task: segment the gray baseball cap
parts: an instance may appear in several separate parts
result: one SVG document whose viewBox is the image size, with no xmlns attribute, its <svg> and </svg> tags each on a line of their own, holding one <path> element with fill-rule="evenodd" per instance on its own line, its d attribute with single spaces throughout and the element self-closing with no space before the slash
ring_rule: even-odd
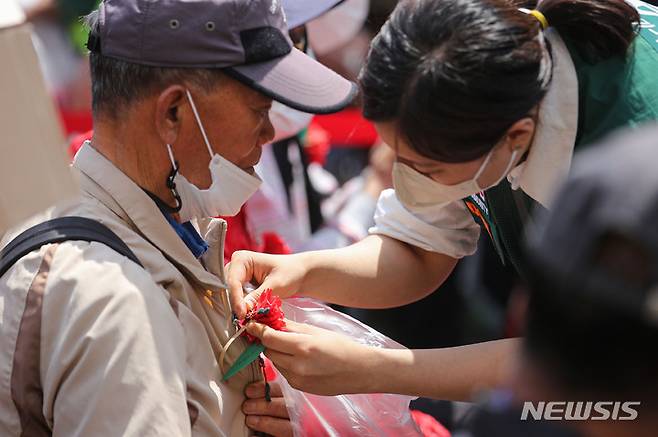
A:
<svg viewBox="0 0 658 437">
<path fill-rule="evenodd" d="M 293 108 L 310 113 L 331 113 L 341 110 L 353 100 L 357 91 L 356 85 L 294 48 L 288 34 L 285 15 L 280 0 L 104 0 L 99 7 L 99 33 L 89 36 L 88 49 L 108 57 L 149 66 L 180 68 L 215 68 L 224 70 L 230 76 L 274 99 Z"/>
<path fill-rule="evenodd" d="M 658 326 L 658 172 L 655 167 L 655 159 L 658 155 L 658 124 L 653 124 L 640 128 L 615 134 L 600 145 L 594 145 L 576 157 L 571 176 L 559 193 L 550 213 L 539 219 L 537 226 L 529 229 L 527 241 L 529 259 L 539 277 L 546 278 L 557 290 L 565 290 L 634 315 Z"/>
</svg>

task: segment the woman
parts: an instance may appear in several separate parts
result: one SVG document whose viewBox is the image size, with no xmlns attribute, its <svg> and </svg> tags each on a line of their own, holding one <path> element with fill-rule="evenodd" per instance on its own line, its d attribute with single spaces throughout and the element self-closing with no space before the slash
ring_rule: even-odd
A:
<svg viewBox="0 0 658 437">
<path fill-rule="evenodd" d="M 237 252 L 230 263 L 229 280 L 233 308 L 240 317 L 255 295 L 242 297 L 242 285 L 250 280 L 259 284 L 256 294 L 269 287 L 282 297 L 303 294 L 346 306 L 369 308 L 388 308 L 419 300 L 443 282 L 460 258 L 474 252 L 481 227 L 490 236 L 503 262 L 510 262 L 522 275 L 525 268 L 519 247 L 523 228 L 532 207 L 550 207 L 551 193 L 566 176 L 575 147 L 585 147 L 613 129 L 658 118 L 658 49 L 655 7 L 639 1 L 607 0 L 544 0 L 535 10 L 517 9 L 521 5 L 502 0 L 408 0 L 400 3 L 374 42 L 361 78 L 365 116 L 375 122 L 383 140 L 395 149 L 394 188 L 381 195 L 372 235 L 354 245 L 343 249 L 282 256 Z M 295 387 L 317 393 L 390 392 L 448 399 L 469 399 L 475 390 L 501 384 L 519 342 L 513 339 L 440 350 L 378 350 L 350 342 L 339 335 L 290 322 L 288 332 L 277 332 L 262 326 L 251 326 L 251 331 L 262 338 L 270 358 Z M 638 35 L 639 12 L 647 12 Z"/>
</svg>

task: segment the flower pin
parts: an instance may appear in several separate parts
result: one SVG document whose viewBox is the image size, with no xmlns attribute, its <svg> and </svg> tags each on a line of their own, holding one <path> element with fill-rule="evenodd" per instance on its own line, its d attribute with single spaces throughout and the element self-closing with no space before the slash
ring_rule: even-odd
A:
<svg viewBox="0 0 658 437">
<path fill-rule="evenodd" d="M 281 308 L 282 303 L 280 297 L 272 295 L 272 290 L 268 289 L 260 295 L 254 307 L 249 311 L 244 319 L 236 321 L 239 328 L 239 332 L 246 337 L 250 345 L 237 359 L 224 375 L 223 380 L 226 381 L 257 359 L 258 359 L 265 348 L 257 337 L 252 336 L 245 331 L 247 324 L 251 322 L 257 322 L 268 326 L 273 329 L 285 331 L 285 316 Z"/>
</svg>

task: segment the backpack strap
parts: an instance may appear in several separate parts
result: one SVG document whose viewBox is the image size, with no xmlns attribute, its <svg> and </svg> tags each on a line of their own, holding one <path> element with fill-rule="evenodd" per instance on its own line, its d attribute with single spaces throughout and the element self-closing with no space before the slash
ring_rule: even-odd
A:
<svg viewBox="0 0 658 437">
<path fill-rule="evenodd" d="M 95 220 L 82 217 L 60 217 L 41 223 L 23 232 L 10 242 L 0 253 L 0 277 L 20 259 L 29 253 L 47 244 L 69 241 L 77 241 L 98 242 L 105 245 L 134 262 L 141 267 L 143 266 L 136 256 L 124 242 L 117 235 L 104 225 Z"/>
</svg>

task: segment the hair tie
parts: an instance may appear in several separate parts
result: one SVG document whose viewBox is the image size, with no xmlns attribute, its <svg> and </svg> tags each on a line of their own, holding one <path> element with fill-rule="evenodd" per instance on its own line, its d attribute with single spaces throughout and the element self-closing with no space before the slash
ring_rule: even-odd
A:
<svg viewBox="0 0 658 437">
<path fill-rule="evenodd" d="M 531 10 L 524 8 L 520 8 L 519 11 L 531 15 L 537 19 L 540 23 L 543 31 L 549 28 L 549 23 L 546 17 L 543 13 L 538 10 L 534 9 L 535 10 Z"/>
</svg>

